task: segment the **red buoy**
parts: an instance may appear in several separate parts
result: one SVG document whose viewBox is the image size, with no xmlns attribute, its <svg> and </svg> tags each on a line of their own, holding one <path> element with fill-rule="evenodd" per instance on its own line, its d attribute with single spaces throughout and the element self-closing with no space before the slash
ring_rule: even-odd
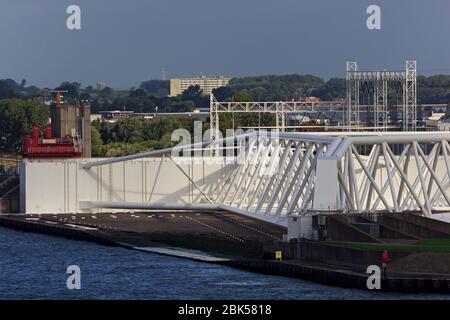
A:
<svg viewBox="0 0 450 320">
<path fill-rule="evenodd" d="M 389 250 L 384 250 L 383 255 L 382 253 L 382 257 L 383 263 L 387 263 L 386 264 L 390 262 L 391 260 L 391 256 L 389 252 L 387 251 Z"/>
</svg>

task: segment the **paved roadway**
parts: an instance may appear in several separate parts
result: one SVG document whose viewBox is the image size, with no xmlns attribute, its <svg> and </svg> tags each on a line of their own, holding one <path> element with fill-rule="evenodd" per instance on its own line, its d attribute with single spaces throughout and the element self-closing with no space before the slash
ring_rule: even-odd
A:
<svg viewBox="0 0 450 320">
<path fill-rule="evenodd" d="M 105 237 L 118 242 L 125 243 L 137 247 L 148 247 L 156 243 L 161 243 L 181 247 L 235 256 L 261 257 L 263 243 L 273 240 L 281 240 L 283 235 L 287 232 L 285 228 L 235 214 L 222 212 L 204 212 L 200 213 L 186 212 L 136 212 L 134 213 L 108 213 L 86 214 L 33 214 L 15 216 L 16 219 L 52 224 L 75 226 L 93 233 L 100 233 Z"/>
</svg>

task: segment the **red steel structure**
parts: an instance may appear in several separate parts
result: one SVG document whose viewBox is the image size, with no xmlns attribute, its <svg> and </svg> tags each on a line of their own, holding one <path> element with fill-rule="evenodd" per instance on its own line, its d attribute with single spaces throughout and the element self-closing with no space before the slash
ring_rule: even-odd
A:
<svg viewBox="0 0 450 320">
<path fill-rule="evenodd" d="M 53 131 L 52 127 L 49 123 L 43 130 L 43 136 L 39 136 L 39 126 L 34 126 L 32 136 L 26 136 L 23 140 L 23 157 L 30 158 L 78 158 L 82 156 L 81 146 L 77 137 L 67 136 L 60 138 L 53 137 Z"/>
</svg>

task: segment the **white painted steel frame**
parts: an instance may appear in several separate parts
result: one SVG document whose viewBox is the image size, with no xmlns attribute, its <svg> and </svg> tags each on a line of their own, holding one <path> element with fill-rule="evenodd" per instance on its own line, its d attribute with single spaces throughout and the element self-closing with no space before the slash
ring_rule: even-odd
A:
<svg viewBox="0 0 450 320">
<path fill-rule="evenodd" d="M 450 136 L 446 133 L 389 133 L 345 135 L 340 136 L 260 131 L 192 145 L 179 146 L 172 148 L 129 156 L 89 162 L 81 166 L 87 170 L 98 166 L 152 156 L 168 155 L 175 163 L 177 159 L 171 157 L 171 153 L 197 149 L 206 150 L 217 147 L 222 148 L 224 143 L 232 141 L 242 153 L 233 155 L 235 161 L 214 185 L 203 185 L 198 181 L 194 181 L 180 165 L 176 165 L 202 195 L 200 202 L 187 205 L 183 208 L 228 208 L 252 216 L 275 220 L 287 215 L 295 215 L 318 210 L 313 204 L 316 183 L 336 184 L 337 190 L 336 199 L 330 199 L 330 203 L 337 203 L 329 209 L 347 212 L 366 212 L 385 211 L 392 212 L 419 211 L 429 217 L 436 211 L 450 208 L 450 164 L 449 160 L 450 148 L 449 144 Z M 318 161 L 335 161 L 337 177 L 330 176 L 324 181 L 318 181 L 315 173 Z M 131 207 L 149 208 L 175 208 L 180 205 L 145 203 Z M 91 205 L 118 207 L 126 207 L 128 203 L 91 203 Z M 161 161 L 160 166 L 165 164 Z"/>
<path fill-rule="evenodd" d="M 405 71 L 359 71 L 357 62 L 351 61 L 346 63 L 346 75 L 347 91 L 345 119 L 348 131 L 357 130 L 360 122 L 359 116 L 360 114 L 360 83 L 365 82 L 373 83 L 374 93 L 373 101 L 374 115 L 374 125 L 376 130 L 381 131 L 386 131 L 388 125 L 387 108 L 387 85 L 389 81 L 400 81 L 403 87 L 402 108 L 402 125 L 403 131 L 416 131 L 417 125 L 417 62 L 412 60 L 407 60 L 405 66 Z"/>
<path fill-rule="evenodd" d="M 229 102 L 221 102 L 217 101 L 213 94 L 210 94 L 210 123 L 211 139 L 218 138 L 219 134 L 220 113 L 274 113 L 276 117 L 276 124 L 275 128 L 279 131 L 285 132 L 286 126 L 286 122 L 287 114 L 292 113 L 310 114 L 311 113 L 323 115 L 325 118 L 325 113 L 330 111 L 334 112 L 345 109 L 345 102 L 337 100 L 335 101 L 278 101 L 256 102 L 237 102 L 233 101 Z"/>
</svg>

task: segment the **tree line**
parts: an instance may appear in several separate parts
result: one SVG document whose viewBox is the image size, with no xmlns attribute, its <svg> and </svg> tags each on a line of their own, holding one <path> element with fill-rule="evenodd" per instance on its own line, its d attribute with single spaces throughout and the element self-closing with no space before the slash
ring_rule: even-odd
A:
<svg viewBox="0 0 450 320">
<path fill-rule="evenodd" d="M 92 113 L 109 110 L 126 110 L 149 113 L 158 112 L 182 112 L 191 111 L 198 107 L 209 108 L 209 97 L 204 95 L 198 85 L 190 87 L 177 97 L 169 97 L 169 81 L 157 80 L 149 80 L 141 83 L 139 87 L 134 87 L 127 90 L 116 90 L 110 87 L 106 87 L 100 90 L 90 85 L 83 88 L 79 82 L 64 82 L 55 89 L 65 90 L 64 97 L 67 103 L 86 99 L 91 102 Z M 325 100 L 345 99 L 346 94 L 346 84 L 344 78 L 332 78 L 326 81 L 316 75 L 275 75 L 235 78 L 231 79 L 228 86 L 215 89 L 213 93 L 219 101 L 276 101 L 297 99 L 312 96 Z M 191 128 L 193 124 L 186 120 L 164 119 L 157 118 L 152 120 L 129 119 L 113 124 L 103 122 L 93 123 L 93 153 L 98 156 L 114 156 L 171 146 L 169 134 L 176 128 Z M 48 107 L 42 103 L 50 96 L 49 90 L 27 85 L 25 78 L 19 83 L 11 79 L 0 80 L 0 152 L 12 151 L 16 152 L 20 151 L 22 136 L 30 132 L 34 123 L 42 126 L 47 123 L 49 116 Z M 450 103 L 450 75 L 417 76 L 418 103 Z M 261 126 L 275 126 L 275 116 L 268 114 L 251 114 L 233 115 L 225 114 L 221 116 L 220 127 L 223 132 L 230 128 Z"/>
<path fill-rule="evenodd" d="M 97 120 L 92 123 L 92 155 L 95 157 L 109 157 L 120 156 L 147 151 L 162 149 L 174 146 L 177 142 L 171 141 L 172 132 L 176 129 L 182 128 L 192 132 L 193 128 L 193 121 L 190 119 L 180 119 L 164 118 L 148 119 L 128 118 L 112 123 L 110 122 Z"/>
<path fill-rule="evenodd" d="M 90 85 L 83 88 L 80 82 L 64 82 L 55 89 L 65 90 L 64 99 L 69 102 L 76 100 L 90 100 L 93 113 L 110 110 L 125 110 L 148 113 L 157 112 L 182 112 L 191 111 L 197 107 L 209 108 L 209 97 L 203 95 L 199 86 L 192 86 L 180 95 L 175 97 L 169 97 L 169 80 L 149 80 L 143 82 L 137 87 L 133 87 L 126 90 L 117 90 L 110 87 L 105 87 L 100 90 Z M 215 89 L 213 93 L 219 101 L 233 100 L 237 94 L 242 94 L 254 101 L 276 101 L 297 99 L 313 96 L 326 100 L 344 99 L 346 95 L 346 80 L 342 78 L 332 78 L 326 81 L 319 77 L 312 75 L 304 75 L 292 74 L 290 75 L 272 75 L 248 77 L 232 78 L 227 86 Z M 450 75 L 417 76 L 418 103 L 437 103 L 450 104 Z M 11 79 L 0 80 L 0 99 L 13 99 L 11 98 L 41 100 L 49 96 L 48 89 L 41 89 L 34 86 L 28 86 L 25 78 L 19 83 Z"/>
</svg>

